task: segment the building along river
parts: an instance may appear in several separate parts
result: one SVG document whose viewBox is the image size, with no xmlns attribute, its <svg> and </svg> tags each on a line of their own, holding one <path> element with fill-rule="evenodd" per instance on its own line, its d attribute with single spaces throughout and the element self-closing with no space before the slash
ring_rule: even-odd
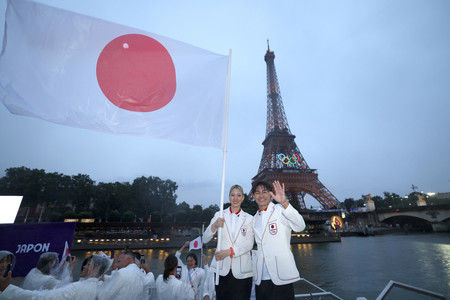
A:
<svg viewBox="0 0 450 300">
<path fill-rule="evenodd" d="M 408 234 L 395 234 L 359 237 L 343 237 L 340 242 L 304 244 L 296 244 L 291 246 L 301 276 L 324 289 L 335 294 L 343 299 L 355 299 L 361 296 L 371 299 L 375 299 L 391 279 L 392 280 L 411 285 L 445 295 L 450 299 L 450 233 L 412 233 Z M 156 276 L 163 273 L 163 261 L 168 253 L 173 253 L 178 249 L 143 249 L 138 251 L 146 255 L 150 268 Z M 388 299 L 430 299 L 394 288 Z M 99 253 L 90 251 L 74 251 L 73 254 L 77 256 L 78 260 L 74 270 L 74 279 L 78 278 L 81 264 L 83 259 L 93 253 Z M 210 262 L 213 254 L 213 248 L 205 251 Z"/>
</svg>

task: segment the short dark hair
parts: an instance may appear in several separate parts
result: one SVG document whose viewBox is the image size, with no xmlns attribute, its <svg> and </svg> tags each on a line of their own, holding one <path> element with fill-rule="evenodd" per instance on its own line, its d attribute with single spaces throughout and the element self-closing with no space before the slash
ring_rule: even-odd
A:
<svg viewBox="0 0 450 300">
<path fill-rule="evenodd" d="M 270 184 L 266 181 L 261 180 L 253 183 L 252 186 L 251 192 L 252 194 L 256 192 L 256 188 L 259 186 L 264 186 L 267 191 L 273 191 L 272 189 L 272 185 Z"/>
<path fill-rule="evenodd" d="M 134 253 L 134 257 L 138 260 L 140 260 L 141 256 L 142 255 L 138 252 L 132 252 Z"/>
<path fill-rule="evenodd" d="M 84 267 L 92 257 L 92 255 L 88 256 L 90 257 L 85 258 L 82 264 L 81 268 L 81 272 L 82 272 Z"/>
<path fill-rule="evenodd" d="M 192 252 L 191 252 L 187 255 L 186 260 L 188 257 L 192 257 L 194 259 L 196 267 L 198 264 L 198 259 L 196 254 Z"/>
</svg>

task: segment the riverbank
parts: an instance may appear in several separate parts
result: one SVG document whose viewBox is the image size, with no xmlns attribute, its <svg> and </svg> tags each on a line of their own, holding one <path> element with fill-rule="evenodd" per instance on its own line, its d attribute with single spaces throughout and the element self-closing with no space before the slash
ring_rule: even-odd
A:
<svg viewBox="0 0 450 300">
<path fill-rule="evenodd" d="M 71 250 L 89 250 L 93 251 L 98 250 L 110 250 L 133 249 L 160 249 L 179 248 L 187 241 L 193 240 L 197 236 L 186 236 L 162 238 L 152 238 L 148 239 L 144 238 L 136 238 L 132 236 L 116 239 L 94 238 L 85 239 L 87 238 L 75 238 L 72 244 Z M 325 233 L 321 234 L 293 234 L 291 238 L 291 244 L 327 243 L 328 242 L 340 242 L 341 240 L 339 234 L 333 233 Z M 215 238 L 207 244 L 207 248 L 215 248 L 217 243 Z"/>
<path fill-rule="evenodd" d="M 197 237 L 190 235 L 185 236 L 163 237 L 159 238 L 155 237 L 151 238 L 139 237 L 132 234 L 125 235 L 120 238 L 110 238 L 78 237 L 74 238 L 71 249 L 74 250 L 111 250 L 134 249 L 161 249 L 180 248 L 186 241 L 190 241 Z M 400 234 L 409 234 L 404 229 L 396 228 L 377 227 L 373 228 L 353 230 L 348 230 L 340 232 L 327 232 L 314 234 L 304 233 L 294 233 L 291 237 L 291 244 L 329 243 L 330 242 L 341 242 L 341 237 L 359 237 L 379 235 Z M 216 248 L 216 237 L 208 243 L 207 248 Z"/>
<path fill-rule="evenodd" d="M 339 233 L 340 237 L 361 236 L 372 236 L 376 235 L 395 234 L 407 234 L 408 232 L 403 229 L 399 228 L 374 227 L 369 227 L 367 228 L 351 230 L 347 230 Z"/>
</svg>

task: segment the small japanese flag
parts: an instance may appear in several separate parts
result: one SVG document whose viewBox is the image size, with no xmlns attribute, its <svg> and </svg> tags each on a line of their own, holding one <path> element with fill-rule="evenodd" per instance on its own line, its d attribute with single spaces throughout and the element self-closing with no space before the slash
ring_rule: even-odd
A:
<svg viewBox="0 0 450 300">
<path fill-rule="evenodd" d="M 61 261 L 64 261 L 66 257 L 70 255 L 70 249 L 68 245 L 67 241 L 65 241 L 65 246 L 62 257 Z"/>
<path fill-rule="evenodd" d="M 102 251 L 101 250 L 100 256 L 106 258 L 110 258 L 108 259 L 112 258 L 106 254 Z"/>
<path fill-rule="evenodd" d="M 196 249 L 201 249 L 202 247 L 202 241 L 200 236 L 190 242 L 189 251 Z"/>
<path fill-rule="evenodd" d="M 61 262 L 60 260 L 58 268 L 62 266 L 65 262 L 67 257 L 71 255 L 70 253 L 70 249 L 67 241 L 65 241 L 65 245 L 61 258 Z"/>
</svg>

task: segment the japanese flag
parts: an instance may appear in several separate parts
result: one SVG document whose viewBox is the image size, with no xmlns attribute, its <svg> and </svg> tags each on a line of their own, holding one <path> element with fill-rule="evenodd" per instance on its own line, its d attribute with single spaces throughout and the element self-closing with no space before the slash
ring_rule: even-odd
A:
<svg viewBox="0 0 450 300">
<path fill-rule="evenodd" d="M 201 249 L 202 247 L 202 241 L 200 236 L 190 242 L 189 249 L 189 251 L 197 249 Z"/>
<path fill-rule="evenodd" d="M 220 55 L 162 36 L 68 11 L 29 1 L 8 1 L 3 47 L 0 56 L 0 99 L 11 113 L 35 117 L 60 124 L 119 134 L 138 135 L 171 140 L 194 145 L 223 148 L 224 140 L 228 70 L 228 56 Z"/>
<path fill-rule="evenodd" d="M 70 249 L 68 245 L 68 243 L 69 242 L 65 241 L 65 245 L 64 250 L 63 252 L 61 261 L 64 261 L 65 260 L 67 256 L 71 255 L 70 253 Z"/>
<path fill-rule="evenodd" d="M 67 257 L 71 255 L 70 253 L 70 249 L 67 241 L 65 241 L 65 246 L 61 257 L 61 261 L 59 262 L 59 266 L 58 268 L 62 266 L 65 262 Z"/>
</svg>

